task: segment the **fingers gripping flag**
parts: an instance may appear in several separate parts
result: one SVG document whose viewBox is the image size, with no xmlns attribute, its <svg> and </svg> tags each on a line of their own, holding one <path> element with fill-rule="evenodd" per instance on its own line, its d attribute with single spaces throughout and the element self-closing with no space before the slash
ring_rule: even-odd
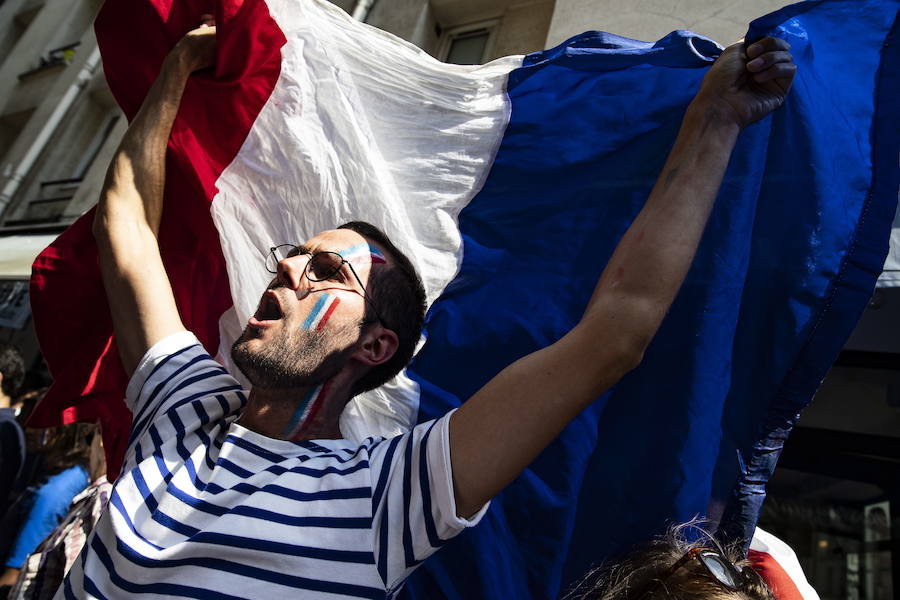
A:
<svg viewBox="0 0 900 600">
<path fill-rule="evenodd" d="M 270 245 L 297 242 L 348 220 L 365 220 L 383 228 L 420 268 L 430 304 L 424 343 L 405 376 L 349 405 L 340 425 L 348 437 L 395 433 L 456 407 L 508 363 L 561 337 L 577 320 L 608 257 L 650 191 L 689 102 L 720 46 L 691 32 L 676 32 L 652 44 L 591 31 L 545 52 L 474 66 L 444 65 L 393 36 L 358 23 L 328 3 L 311 0 L 219 2 L 217 73 L 191 77 L 170 141 L 161 246 L 183 320 L 222 361 L 269 279 L 263 263 Z M 494 502 L 485 522 L 442 550 L 415 574 L 404 593 L 421 598 L 550 598 L 588 566 L 660 531 L 668 520 L 724 514 L 724 533 L 749 540 L 780 445 L 829 367 L 867 301 L 884 258 L 897 194 L 897 59 L 894 0 L 837 0 L 797 4 L 755 22 L 747 39 L 770 33 L 789 40 L 800 71 L 784 108 L 742 133 L 709 226 L 685 285 L 640 367 L 571 424 L 528 470 Z M 35 263 L 32 294 L 37 332 L 56 383 L 33 417 L 37 424 L 100 418 L 114 473 L 131 419 L 120 400 L 124 386 L 97 266 L 89 213 L 59 238 Z M 199 2 L 107 0 L 96 24 L 109 84 L 128 117 L 134 116 L 166 53 L 209 6 Z M 853 68 L 846 68 L 851 39 Z"/>
</svg>

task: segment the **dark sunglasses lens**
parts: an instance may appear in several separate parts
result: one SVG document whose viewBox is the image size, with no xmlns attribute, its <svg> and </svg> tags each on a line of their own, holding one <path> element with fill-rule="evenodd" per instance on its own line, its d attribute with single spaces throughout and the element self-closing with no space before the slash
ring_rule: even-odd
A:
<svg viewBox="0 0 900 600">
<path fill-rule="evenodd" d="M 729 588 L 735 589 L 740 587 L 740 583 L 737 579 L 738 574 L 732 566 L 722 557 L 717 553 L 711 553 L 704 552 L 699 557 L 700 560 L 708 570 L 720 583 Z"/>
<path fill-rule="evenodd" d="M 314 281 L 323 281 L 331 278 L 340 268 L 342 264 L 342 259 L 340 255 L 330 252 L 321 252 L 313 256 L 309 263 L 307 270 L 308 277 Z"/>
</svg>

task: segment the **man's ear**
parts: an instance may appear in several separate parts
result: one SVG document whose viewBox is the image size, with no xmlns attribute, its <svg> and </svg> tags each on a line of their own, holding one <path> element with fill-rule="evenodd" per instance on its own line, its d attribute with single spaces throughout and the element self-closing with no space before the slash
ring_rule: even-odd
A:
<svg viewBox="0 0 900 600">
<path fill-rule="evenodd" d="M 365 333 L 358 349 L 353 355 L 362 363 L 369 366 L 376 366 L 384 363 L 391 359 L 397 350 L 399 343 L 398 335 L 393 331 L 385 328 L 379 324 Z"/>
</svg>

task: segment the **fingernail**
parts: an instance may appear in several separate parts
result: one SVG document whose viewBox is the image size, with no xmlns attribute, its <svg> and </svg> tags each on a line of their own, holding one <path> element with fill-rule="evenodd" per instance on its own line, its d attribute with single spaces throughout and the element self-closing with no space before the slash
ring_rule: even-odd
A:
<svg viewBox="0 0 900 600">
<path fill-rule="evenodd" d="M 756 59 L 747 63 L 747 68 L 752 71 L 757 69 L 761 67 L 763 63 L 763 59 Z"/>
<path fill-rule="evenodd" d="M 747 48 L 747 57 L 752 58 L 760 54 L 762 50 L 761 46 L 757 44 L 753 44 Z"/>
</svg>

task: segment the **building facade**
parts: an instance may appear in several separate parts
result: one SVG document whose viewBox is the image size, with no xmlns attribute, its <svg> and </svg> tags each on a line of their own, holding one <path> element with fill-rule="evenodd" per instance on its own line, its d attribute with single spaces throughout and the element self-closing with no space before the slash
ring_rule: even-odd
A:
<svg viewBox="0 0 900 600">
<path fill-rule="evenodd" d="M 69 224 L 96 203 L 108 161 L 127 125 L 105 84 L 91 24 L 102 0 L 7 0 L 0 5 L 0 74 L 0 340 L 14 343 L 22 349 L 30 365 L 38 359 L 38 347 L 31 327 L 26 284 L 34 257 Z"/>
<path fill-rule="evenodd" d="M 823 600 L 843 598 L 874 600 L 893 598 L 900 575 L 900 521 L 891 510 L 900 511 L 900 342 L 900 253 L 897 244 L 869 309 L 788 445 L 771 487 L 763 524 L 792 544 Z M 61 231 L 95 204 L 110 159 L 127 125 L 106 86 L 91 24 L 102 0 L 0 0 L 0 180 L 0 341 L 19 345 L 33 369 L 39 371 L 40 359 L 28 308 L 27 285 L 32 259 Z M 333 0 L 335 4 L 357 18 L 419 46 L 440 60 L 465 64 L 484 63 L 500 56 L 529 53 L 553 46 L 587 29 L 604 30 L 635 39 L 655 40 L 676 29 L 690 29 L 726 45 L 742 37 L 750 20 L 780 7 L 787 0 L 758 0 L 752 3 L 733 0 Z"/>
</svg>

